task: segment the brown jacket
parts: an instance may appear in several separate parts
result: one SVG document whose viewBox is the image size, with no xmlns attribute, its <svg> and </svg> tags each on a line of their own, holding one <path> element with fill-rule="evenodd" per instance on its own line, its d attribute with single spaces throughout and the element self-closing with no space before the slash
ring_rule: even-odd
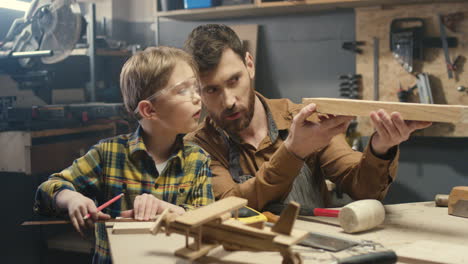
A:
<svg viewBox="0 0 468 264">
<path fill-rule="evenodd" d="M 266 107 L 267 114 L 274 122 L 273 128 L 269 127 L 269 135 L 264 138 L 257 149 L 245 142 L 238 142 L 240 153 L 240 165 L 244 174 L 256 176 L 238 185 L 232 178 L 229 171 L 229 153 L 228 146 L 214 124 L 212 120 L 208 117 L 195 132 L 187 135 L 185 140 L 194 142 L 203 148 L 211 155 L 212 161 L 210 166 L 213 176 L 213 189 L 216 199 L 232 196 L 238 196 L 248 199 L 248 206 L 257 209 L 262 209 L 268 202 L 284 198 L 290 190 L 293 182 L 303 165 L 304 161 L 300 160 L 286 149 L 283 144 L 283 138 L 271 134 L 271 130 L 285 131 L 289 129 L 295 114 L 304 106 L 292 103 L 289 99 L 266 99 L 257 92 L 257 95 Z M 375 156 L 368 145 L 363 153 L 351 150 L 343 135 L 338 135 L 332 139 L 328 146 L 310 155 L 306 160 L 308 166 L 313 172 L 314 181 L 319 185 L 326 205 L 329 200 L 325 182 L 328 178 L 354 199 L 383 199 L 387 192 L 390 184 L 396 176 L 399 150 L 394 150 L 393 157 L 389 160 L 384 160 Z"/>
</svg>

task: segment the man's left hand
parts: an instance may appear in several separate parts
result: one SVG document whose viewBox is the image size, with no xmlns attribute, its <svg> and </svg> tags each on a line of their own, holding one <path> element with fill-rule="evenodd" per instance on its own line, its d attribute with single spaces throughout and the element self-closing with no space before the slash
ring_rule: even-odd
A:
<svg viewBox="0 0 468 264">
<path fill-rule="evenodd" d="M 378 111 L 372 111 L 370 114 L 371 121 L 377 133 L 372 138 L 371 144 L 374 154 L 381 156 L 386 154 L 390 148 L 399 144 L 404 141 L 408 140 L 411 133 L 416 130 L 429 127 L 432 123 L 423 121 L 407 121 L 403 120 L 401 114 L 397 112 L 392 112 L 390 115 L 382 109 Z"/>
</svg>

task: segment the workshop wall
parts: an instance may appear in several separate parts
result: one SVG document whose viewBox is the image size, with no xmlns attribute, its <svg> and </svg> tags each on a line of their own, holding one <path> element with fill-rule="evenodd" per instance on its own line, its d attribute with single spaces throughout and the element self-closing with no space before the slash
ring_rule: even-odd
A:
<svg viewBox="0 0 468 264">
<path fill-rule="evenodd" d="M 346 11 L 317 13 L 310 15 L 278 16 L 268 17 L 189 22 L 165 20 L 161 19 L 159 30 L 160 45 L 167 45 L 181 47 L 191 30 L 198 25 L 208 23 L 243 24 L 260 24 L 257 51 L 257 60 L 256 89 L 269 98 L 289 98 L 295 102 L 300 102 L 301 97 L 338 97 L 338 74 L 355 73 L 355 56 L 352 52 L 341 50 L 342 41 L 354 40 L 354 13 L 351 9 Z"/>
<path fill-rule="evenodd" d="M 387 203 L 396 203 L 434 200 L 435 194 L 449 194 L 451 189 L 455 186 L 466 186 L 468 182 L 468 167 L 465 162 L 468 156 L 468 138 L 417 137 L 415 137 L 400 145 L 401 154 L 400 157 L 399 170 L 396 182 L 391 186 L 388 194 L 384 201 Z"/>
<path fill-rule="evenodd" d="M 357 71 L 363 75 L 363 84 L 362 89 L 363 99 L 372 100 L 374 95 L 373 88 L 374 78 L 373 65 L 374 61 L 372 39 L 374 37 L 378 37 L 380 41 L 379 48 L 379 101 L 398 101 L 397 94 L 400 83 L 405 90 L 416 83 L 416 77 L 404 70 L 394 57 L 389 47 L 390 24 L 394 19 L 407 18 L 421 18 L 425 24 L 425 37 L 440 37 L 440 33 L 437 13 L 445 15 L 456 12 L 461 12 L 466 17 L 457 23 L 457 32 L 445 29 L 447 36 L 458 38 L 458 47 L 449 49 L 449 54 L 453 63 L 454 58 L 461 55 L 456 78 L 449 79 L 444 54 L 442 48 L 424 48 L 424 61 L 418 60 L 414 63 L 415 73 L 421 72 L 428 73 L 433 97 L 436 104 L 468 105 L 468 93 L 456 91 L 458 86 L 468 87 L 468 76 L 466 72 L 466 59 L 468 55 L 468 21 L 467 17 L 468 11 L 468 2 L 456 3 L 451 2 L 447 3 L 398 6 L 386 8 L 364 8 L 356 9 L 356 39 L 369 43 L 363 47 L 363 54 L 356 58 Z M 468 137 L 468 124 L 459 124 L 438 123 L 423 131 L 422 135 L 436 137 Z M 369 118 L 361 118 L 359 129 L 363 134 L 368 135 L 372 132 Z M 418 96 L 413 96 L 409 102 L 419 102 Z"/>
</svg>

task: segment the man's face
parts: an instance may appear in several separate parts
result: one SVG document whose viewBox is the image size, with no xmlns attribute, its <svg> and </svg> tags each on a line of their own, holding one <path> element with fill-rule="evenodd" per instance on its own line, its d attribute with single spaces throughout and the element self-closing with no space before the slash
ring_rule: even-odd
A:
<svg viewBox="0 0 468 264">
<path fill-rule="evenodd" d="M 255 100 L 255 94 L 252 86 L 252 82 L 254 75 L 254 67 L 252 58 L 248 53 L 246 57 L 245 65 L 239 56 L 230 49 L 226 49 L 223 53 L 218 66 L 213 70 L 202 75 L 201 80 L 202 84 L 201 97 L 209 115 L 218 126 L 230 133 L 236 134 L 248 127 L 253 117 Z"/>
</svg>

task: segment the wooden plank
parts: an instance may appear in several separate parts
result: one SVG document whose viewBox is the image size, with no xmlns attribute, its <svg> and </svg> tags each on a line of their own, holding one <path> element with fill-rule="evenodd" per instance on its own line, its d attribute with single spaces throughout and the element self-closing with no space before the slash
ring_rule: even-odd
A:
<svg viewBox="0 0 468 264">
<path fill-rule="evenodd" d="M 401 114 L 405 120 L 413 120 L 437 122 L 468 123 L 468 106 L 456 105 L 419 104 L 415 103 L 409 103 L 387 102 L 362 100 L 323 98 L 304 98 L 302 102 L 306 104 L 313 103 L 317 104 L 317 112 L 322 113 L 340 115 L 365 116 L 369 116 L 370 112 L 383 109 L 389 113 L 396 111 L 401 113 Z"/>
<path fill-rule="evenodd" d="M 154 226 L 154 222 L 115 222 L 112 228 L 112 233 L 115 234 L 145 234 L 150 233 L 150 229 Z"/>
<path fill-rule="evenodd" d="M 239 209 L 247 204 L 247 200 L 242 198 L 234 197 L 229 197 L 211 204 L 192 211 L 190 211 L 179 217 L 174 222 L 184 225 L 188 227 L 196 227 L 213 220 L 217 218 L 221 215 L 231 211 Z"/>
</svg>

